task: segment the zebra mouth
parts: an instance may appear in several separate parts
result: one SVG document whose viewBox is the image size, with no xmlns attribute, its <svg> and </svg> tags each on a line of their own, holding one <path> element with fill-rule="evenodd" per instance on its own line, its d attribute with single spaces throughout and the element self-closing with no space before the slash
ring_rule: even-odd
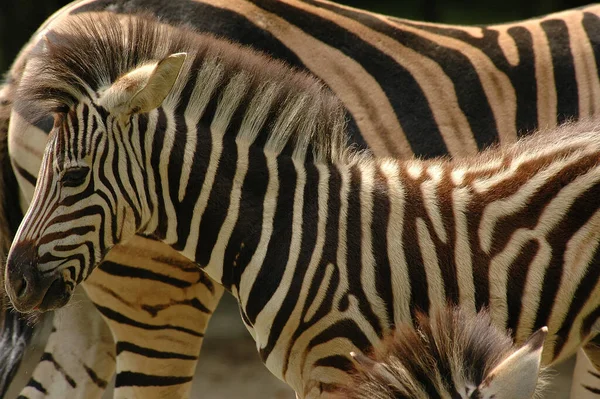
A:
<svg viewBox="0 0 600 399">
<path fill-rule="evenodd" d="M 57 278 L 50 286 L 46 292 L 41 302 L 38 306 L 33 309 L 44 312 L 57 309 L 62 307 L 66 305 L 70 299 L 72 295 L 72 291 L 62 278 Z"/>
</svg>

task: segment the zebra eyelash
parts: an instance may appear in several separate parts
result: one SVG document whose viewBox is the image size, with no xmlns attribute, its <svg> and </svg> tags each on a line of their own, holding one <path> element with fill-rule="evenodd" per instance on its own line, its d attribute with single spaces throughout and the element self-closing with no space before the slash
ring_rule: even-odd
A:
<svg viewBox="0 0 600 399">
<path fill-rule="evenodd" d="M 84 183 L 89 173 L 90 168 L 86 166 L 78 166 L 76 167 L 72 167 L 65 169 L 61 175 L 59 180 L 62 186 L 67 187 L 75 187 L 79 186 Z"/>
</svg>

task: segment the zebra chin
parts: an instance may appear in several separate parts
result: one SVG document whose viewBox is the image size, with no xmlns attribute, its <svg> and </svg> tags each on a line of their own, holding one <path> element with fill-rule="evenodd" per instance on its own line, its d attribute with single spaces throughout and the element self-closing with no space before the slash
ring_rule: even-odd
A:
<svg viewBox="0 0 600 399">
<path fill-rule="evenodd" d="M 35 311 L 45 312 L 65 306 L 69 302 L 73 292 L 72 285 L 66 282 L 61 272 L 43 273 L 38 269 L 38 261 L 37 252 L 31 243 L 20 243 L 13 246 L 9 254 L 6 265 L 5 284 L 6 291 L 13 306 L 17 311 L 24 313 Z"/>
</svg>

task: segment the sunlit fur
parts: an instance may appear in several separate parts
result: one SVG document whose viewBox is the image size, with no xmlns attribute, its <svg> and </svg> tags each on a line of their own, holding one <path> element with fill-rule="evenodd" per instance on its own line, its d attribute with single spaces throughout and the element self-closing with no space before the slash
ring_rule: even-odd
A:
<svg viewBox="0 0 600 399">
<path fill-rule="evenodd" d="M 346 148 L 339 102 L 313 81 L 239 47 L 148 22 L 127 21 L 123 31 L 113 19 L 99 23 L 84 19 L 61 34 L 50 35 L 41 62 L 33 63 L 23 79 L 22 101 L 57 111 L 56 128 L 46 154 L 31 207 L 15 239 L 7 265 L 7 283 L 15 269 L 27 266 L 16 261 L 37 247 L 37 272 L 63 278 L 69 285 L 86 277 L 108 247 L 139 232 L 171 245 L 234 293 L 240 301 L 243 317 L 269 370 L 289 383 L 302 396 L 315 396 L 347 378 L 348 352 L 375 344 L 393 325 L 411 320 L 418 309 L 430 313 L 449 303 L 460 304 L 468 313 L 489 305 L 493 324 L 512 330 L 519 344 L 535 329 L 548 324 L 549 338 L 543 362 L 560 361 L 591 337 L 598 307 L 597 268 L 592 267 L 597 246 L 596 179 L 600 179 L 598 135 L 594 123 L 573 124 L 461 162 L 377 160 Z M 174 89 L 159 109 L 121 123 L 123 115 L 111 115 L 94 103 L 114 79 L 133 68 L 184 51 L 189 54 Z M 65 169 L 83 165 L 91 167 L 83 185 L 64 187 L 57 183 Z M 132 41 L 131 52 L 147 49 L 149 58 L 135 57 L 139 65 L 114 62 L 123 49 Z M 83 54 L 99 61 L 84 68 L 79 61 Z M 60 223 L 84 232 L 65 232 Z M 43 297 L 49 304 L 62 294 Z M 279 97 L 266 94 L 271 86 Z M 196 52 L 212 47 L 203 57 Z M 91 208 L 101 217 L 89 217 Z M 266 117 L 254 118 L 259 109 Z"/>
<path fill-rule="evenodd" d="M 325 9 L 320 2 L 311 3 L 292 1 L 271 3 L 279 8 L 266 10 L 247 0 L 96 1 L 92 0 L 72 4 L 50 19 L 55 22 L 58 16 L 65 16 L 74 10 L 90 12 L 107 9 L 116 13 L 153 12 L 172 23 L 185 22 L 203 29 L 213 29 L 233 40 L 242 42 L 266 31 L 278 39 L 253 43 L 273 56 L 285 58 L 289 51 L 305 61 L 304 65 L 331 87 L 354 116 L 361 134 L 376 154 L 393 154 L 407 156 L 414 150 L 422 156 L 448 152 L 459 156 L 476 150 L 476 145 L 491 131 L 504 142 L 535 125 L 552 125 L 568 115 L 581 117 L 594 112 L 597 80 L 594 68 L 586 68 L 593 56 L 597 5 L 516 23 L 476 27 L 429 24 L 381 16 L 331 3 Z M 46 138 L 33 135 L 12 148 L 12 157 L 27 204 L 30 200 Z M 407 92 L 399 79 L 390 80 L 386 77 L 396 73 L 414 79 L 427 101 L 415 105 L 415 94 Z M 89 330 L 69 331 L 65 329 L 55 333 L 58 340 L 73 343 L 78 335 L 91 339 Z M 501 82 L 506 90 L 497 90 L 497 80 L 488 79 L 489 71 L 498 78 L 506 70 L 505 59 L 520 69 Z M 0 125 L 8 121 L 13 95 L 0 95 Z M 8 322 L 3 330 L 8 343 L 20 338 L 9 330 L 14 324 L 19 332 L 30 333 L 29 328 Z M 472 106 L 484 107 L 490 103 L 495 123 L 470 110 Z M 73 378 L 72 370 L 80 369 L 81 361 L 74 358 L 71 365 L 61 358 L 62 372 Z M 20 77 L 20 62 L 15 62 L 4 87 L 16 86 L 14 77 Z M 344 30 L 327 36 L 326 41 L 318 40 L 319 32 L 326 27 L 339 27 Z M 576 85 L 567 79 L 551 77 L 571 68 L 575 71 Z M 405 38 L 400 32 L 417 36 L 410 49 L 401 44 Z M 357 39 L 375 53 L 364 58 L 364 47 L 346 45 Z M 318 24 L 294 19 L 300 12 L 320 20 Z M 459 67 L 463 72 L 465 55 L 475 73 L 452 73 Z M 27 131 L 42 132 L 32 125 L 17 128 L 12 122 L 13 133 Z M 138 337 L 119 328 L 120 338 L 129 341 Z M 419 46 L 422 41 L 436 43 L 432 53 Z M 3 359 L 0 363 L 0 373 L 12 369 L 12 364 Z M 41 363 L 48 381 L 54 381 L 49 371 L 60 372 Z M 0 342 L 0 354 L 17 360 Z M 548 50 L 563 40 L 567 40 L 560 52 Z M 478 96 L 473 93 L 473 85 L 483 84 L 484 90 Z M 16 217 L 19 208 L 17 203 L 5 216 Z M 439 68 L 434 74 L 420 62 L 427 62 Z M 532 101 L 524 101 L 524 94 L 536 91 Z M 86 356 L 87 364 L 100 373 L 100 368 L 88 361 L 94 356 Z M 564 23 L 569 35 L 553 27 Z M 505 101 L 513 88 L 517 95 L 511 101 Z M 122 312 L 130 307 L 120 303 L 115 309 Z M 440 82 L 454 88 L 440 91 Z M 579 97 L 579 108 L 568 93 Z M 426 146 L 414 146 L 414 139 L 421 140 Z M 16 229 L 15 225 L 6 236 L 11 238 Z M 439 131 L 443 140 L 431 138 Z M 239 22 L 250 20 L 254 25 L 247 26 Z M 12 172 L 6 163 L 2 173 Z M 36 382 L 48 386 L 36 374 Z M 527 70 L 536 71 L 536 77 L 528 75 Z M 66 391 L 56 397 L 71 397 Z M 555 100 L 557 91 L 561 93 L 559 103 Z M 84 385 L 77 380 L 77 392 Z M 116 284 L 106 281 L 104 286 L 111 287 Z M 11 187 L 1 192 L 15 193 Z M 137 267 L 142 271 L 147 261 Z M 424 114 L 432 112 L 433 116 L 417 116 Z M 197 12 L 207 8 L 213 12 Z M 446 123 L 450 117 L 456 123 Z M 374 71 L 369 67 L 382 66 Z M 75 315 L 77 309 L 68 308 Z M 410 103 L 401 100 L 410 97 Z M 136 278 L 135 287 L 141 287 Z M 165 304 L 171 299 L 164 296 Z M 26 47 L 21 58 L 27 55 Z"/>
<path fill-rule="evenodd" d="M 494 326 L 487 312 L 483 311 L 474 316 L 469 316 L 458 308 L 449 307 L 436 313 L 431 318 L 418 313 L 416 326 L 406 324 L 398 326 L 393 333 L 377 344 L 374 351 L 368 357 L 360 353 L 354 354 L 355 360 L 352 382 L 347 386 L 340 389 L 339 398 L 354 399 L 420 399 L 439 398 L 444 399 L 459 398 L 464 399 L 488 397 L 477 389 L 497 365 L 521 348 L 514 346 L 510 335 Z M 534 397 L 539 397 L 548 382 L 546 374 L 543 369 L 539 375 L 520 375 L 519 378 L 533 378 L 536 387 Z M 508 397 L 500 392 L 499 399 Z M 531 350 L 539 350 L 538 346 Z M 514 385 L 515 381 L 509 381 Z"/>
</svg>

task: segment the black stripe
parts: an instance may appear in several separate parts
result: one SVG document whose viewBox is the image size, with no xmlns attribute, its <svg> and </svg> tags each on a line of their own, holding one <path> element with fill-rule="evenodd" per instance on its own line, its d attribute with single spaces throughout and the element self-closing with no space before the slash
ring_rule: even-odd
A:
<svg viewBox="0 0 600 399">
<path fill-rule="evenodd" d="M 232 187 L 236 171 L 237 155 L 237 145 L 234 140 L 229 140 L 225 139 L 223 142 L 223 148 L 216 172 L 214 184 L 207 190 L 210 190 L 209 198 L 200 223 L 199 230 L 199 235 L 201 238 L 198 242 L 195 255 L 195 261 L 201 265 L 207 265 L 210 259 L 220 231 L 227 215 L 230 205 Z M 239 106 L 238 110 L 244 108 Z"/>
<path fill-rule="evenodd" d="M 136 267 L 132 267 L 106 260 L 99 265 L 99 269 L 113 276 L 133 278 L 156 281 L 179 288 L 185 288 L 190 287 L 192 283 L 162 274 L 156 273 L 149 270 Z"/>
<path fill-rule="evenodd" d="M 583 308 L 590 299 L 591 295 L 594 291 L 600 279 L 600 268 L 596 266 L 600 264 L 600 248 L 596 248 L 594 256 L 587 266 L 587 269 L 573 296 L 571 303 L 561 326 L 556 334 L 556 343 L 554 349 L 554 359 L 558 356 L 563 348 L 571 331 L 576 318 L 581 317 L 581 313 Z M 596 200 L 600 194 L 600 189 L 594 193 Z M 542 293 L 541 303 L 548 303 L 542 302 L 545 298 L 543 295 L 545 290 Z M 547 282 L 545 278 L 544 283 L 544 289 L 546 287 Z M 539 316 L 542 312 L 538 311 Z M 548 309 L 551 307 L 547 305 Z"/>
<path fill-rule="evenodd" d="M 199 358 L 195 356 L 171 352 L 160 351 L 139 346 L 132 343 L 123 341 L 119 341 L 116 345 L 116 352 L 118 357 L 124 351 L 141 355 L 148 358 L 167 359 L 193 360 L 197 360 Z"/>
<path fill-rule="evenodd" d="M 348 372 L 353 370 L 354 366 L 352 361 L 346 357 L 339 355 L 334 355 L 332 356 L 328 356 L 320 358 L 314 363 L 314 367 L 329 367 L 341 370 Z"/>
<path fill-rule="evenodd" d="M 77 159 L 83 159 L 87 154 L 87 146 L 88 134 L 91 138 L 95 131 L 95 130 L 90 129 L 94 126 L 88 126 L 90 115 L 90 108 L 85 102 L 82 106 L 81 115 L 83 126 L 82 132 L 80 133 L 82 139 L 81 150 L 78 155 L 80 157 Z M 81 133 L 85 132 L 83 135 Z"/>
<path fill-rule="evenodd" d="M 149 313 L 154 317 L 156 317 L 160 311 L 167 309 L 174 305 L 182 305 L 189 306 L 201 312 L 209 315 L 212 314 L 212 311 L 196 298 L 195 298 L 178 301 L 172 301 L 166 304 L 149 305 L 147 304 L 141 305 L 141 308 Z"/>
<path fill-rule="evenodd" d="M 538 122 L 537 103 L 537 82 L 535 64 L 535 49 L 533 45 L 532 34 L 524 24 L 516 23 L 508 27 L 507 33 L 514 39 L 519 58 L 517 66 L 510 64 L 504 52 L 500 46 L 499 31 L 491 26 L 481 26 L 481 37 L 475 37 L 464 30 L 447 25 L 429 25 L 403 20 L 396 23 L 404 24 L 424 31 L 454 38 L 478 49 L 483 52 L 499 71 L 503 72 L 510 80 L 515 93 L 517 102 L 516 129 L 517 133 L 521 135 L 536 130 Z M 455 88 L 459 91 L 468 91 L 471 87 L 456 83 Z M 479 136 L 479 131 L 474 131 L 475 137 Z"/>
<path fill-rule="evenodd" d="M 570 46 L 570 35 L 565 21 L 556 19 L 542 21 L 541 26 L 548 39 L 553 65 L 556 90 L 557 104 L 557 123 L 563 123 L 571 116 L 579 117 L 579 97 L 573 57 Z"/>
<path fill-rule="evenodd" d="M 220 96 L 213 93 L 213 95 L 206 107 L 204 113 L 196 125 L 196 136 L 197 140 L 192 161 L 193 168 L 182 202 L 177 201 L 178 206 L 177 213 L 177 242 L 172 246 L 177 250 L 183 250 L 185 246 L 192 227 L 191 224 L 194 214 L 195 205 L 200 196 L 202 187 L 205 180 L 210 160 L 213 147 L 210 125 L 215 115 L 218 100 Z M 219 88 L 216 88 L 215 93 L 219 93 Z"/>
<path fill-rule="evenodd" d="M 147 132 L 148 126 L 148 114 L 139 114 L 134 117 L 132 121 L 137 122 L 138 134 L 138 144 L 140 149 L 141 157 L 141 165 L 147 165 L 147 159 L 145 147 L 146 140 L 148 136 L 149 136 Z M 154 205 L 151 199 L 150 189 L 147 178 L 145 184 L 142 184 L 144 191 L 146 199 L 145 205 L 148 206 L 148 211 L 151 215 L 154 211 Z"/>
<path fill-rule="evenodd" d="M 137 162 L 136 151 L 129 152 L 124 140 L 131 141 L 131 137 L 134 137 L 133 128 L 133 124 L 129 124 L 126 132 L 122 132 L 116 121 L 113 124 L 113 132 L 115 139 L 113 143 L 115 150 L 113 161 L 113 168 L 119 188 L 125 200 L 129 205 L 134 217 L 134 224 L 138 229 L 141 225 L 141 209 L 144 205 L 142 204 L 140 195 L 137 190 L 137 186 L 133 174 L 133 163 Z M 132 190 L 135 197 L 135 202 L 126 189 L 123 183 L 125 180 L 119 167 L 120 160 L 125 165 L 125 169 L 127 176 L 127 180 Z M 138 165 L 143 169 L 146 165 Z M 114 131 L 117 130 L 116 135 Z M 129 147 L 132 147 L 130 143 Z"/>
<path fill-rule="evenodd" d="M 327 204 L 327 210 L 323 251 L 321 258 L 310 283 L 303 309 L 301 318 L 302 322 L 294 336 L 295 340 L 299 337 L 301 333 L 329 314 L 333 306 L 333 293 L 337 290 L 340 278 L 339 273 L 337 255 L 337 251 L 339 244 L 339 223 L 341 208 L 341 174 L 335 167 L 330 165 L 328 169 L 329 174 L 328 187 L 329 194 Z M 314 306 L 314 302 L 321 287 L 324 283 L 325 273 L 330 264 L 334 266 L 333 271 L 322 302 L 314 314 L 312 318 L 306 321 L 308 310 Z M 313 191 L 323 181 L 312 183 Z M 286 357 L 286 364 L 289 362 Z"/>
<path fill-rule="evenodd" d="M 451 200 L 444 201 L 445 198 L 449 199 L 453 198 L 455 188 L 452 183 L 451 170 L 445 167 L 440 183 L 435 186 L 435 199 L 440 202 L 435 205 L 441 216 L 442 224 L 446 237 L 445 243 L 437 233 L 432 221 L 433 216 L 428 213 L 425 220 L 431 233 L 432 242 L 433 241 L 438 263 L 440 270 L 447 304 L 451 306 L 455 306 L 459 305 L 460 295 L 458 280 L 458 274 L 456 262 L 456 247 L 457 237 L 454 208 L 451 204 Z"/>
<path fill-rule="evenodd" d="M 108 11 L 125 14 L 146 13 L 153 13 L 160 17 L 161 21 L 174 25 L 189 24 L 194 27 L 197 31 L 210 33 L 218 37 L 225 37 L 236 42 L 249 46 L 302 69 L 306 69 L 298 56 L 281 42 L 269 31 L 256 26 L 242 14 L 217 7 L 201 2 L 190 0 L 182 0 L 166 2 L 162 0 L 129 0 L 125 2 L 110 0 L 98 0 L 75 9 L 70 13 L 75 14 L 94 11 Z"/>
<path fill-rule="evenodd" d="M 125 3 L 113 0 L 97 0 L 91 3 L 76 8 L 70 12 L 75 14 L 99 10 L 125 14 L 140 13 L 152 13 L 159 17 L 164 22 L 175 25 L 187 24 L 194 27 L 197 31 L 210 33 L 217 37 L 223 37 L 267 54 L 271 57 L 284 61 L 298 69 L 310 72 L 293 50 L 287 47 L 268 30 L 255 25 L 244 15 L 235 11 L 231 11 L 201 2 L 190 0 L 183 0 L 168 2 L 161 0 L 130 0 Z M 367 146 L 359 131 L 354 119 L 348 112 L 348 131 L 354 143 L 361 148 L 366 148 Z"/>
<path fill-rule="evenodd" d="M 29 123 L 34 125 L 34 126 L 47 134 L 49 134 L 51 131 L 54 125 L 54 119 L 52 115 L 48 116 L 34 120 L 30 118 L 27 118 L 27 115 L 23 115 L 22 112 L 18 112 L 20 116 L 21 116 Z"/>
<path fill-rule="evenodd" d="M 159 386 L 166 386 L 181 385 L 192 381 L 193 376 L 167 376 L 151 375 L 142 373 L 123 371 L 116 374 L 115 388 L 118 388 L 130 386 L 146 387 Z"/>
<path fill-rule="evenodd" d="M 107 385 L 108 387 L 108 382 L 105 380 L 99 377 L 96 372 L 85 364 L 83 364 L 84 369 L 88 375 L 89 377 L 95 385 L 102 389 L 106 389 Z"/>
<path fill-rule="evenodd" d="M 305 168 L 306 182 L 304 190 L 302 217 L 302 239 L 299 256 L 294 272 L 289 290 L 286 295 L 273 320 L 273 324 L 269 333 L 267 344 L 261 350 L 261 355 L 264 359 L 269 356 L 277 342 L 289 318 L 297 304 L 300 297 L 303 283 L 316 243 L 318 224 L 318 218 L 314 216 L 318 214 L 318 192 L 314 189 L 317 185 L 319 177 L 316 167 L 312 164 L 307 164 Z"/>
<path fill-rule="evenodd" d="M 37 182 L 37 178 L 31 174 L 25 169 L 16 163 L 12 163 L 16 171 L 16 173 L 27 181 L 32 185 L 35 186 Z"/>
<path fill-rule="evenodd" d="M 251 146 L 249 151 L 248 170 L 253 172 L 247 173 L 242 186 L 242 193 L 240 201 L 239 216 L 226 249 L 225 256 L 224 270 L 231 270 L 232 275 L 223 275 L 223 281 L 228 283 L 226 287 L 239 284 L 240 278 L 258 246 L 262 225 L 263 206 L 267 188 L 268 179 L 266 159 L 263 150 L 258 146 Z"/>
<path fill-rule="evenodd" d="M 372 252 L 375 264 L 375 286 L 377 291 L 377 295 L 383 300 L 385 306 L 388 325 L 390 326 L 394 324 L 395 317 L 394 312 L 394 292 L 393 290 L 387 237 L 389 229 L 389 223 L 391 208 L 389 196 L 389 187 L 386 179 L 378 167 L 375 176 L 373 193 L 374 191 L 371 231 Z"/>
<path fill-rule="evenodd" d="M 141 215 L 137 206 L 125 186 L 127 183 L 136 193 L 136 186 L 133 178 L 131 164 L 130 155 L 126 149 L 124 140 L 129 140 L 131 131 L 125 132 L 121 132 L 116 119 L 112 123 L 111 128 L 113 137 L 110 141 L 113 147 L 112 152 L 112 171 L 114 178 L 113 189 L 118 191 L 120 199 L 125 202 L 134 215 L 135 227 L 141 226 Z M 124 221 L 121 219 L 117 225 L 113 225 L 114 237 L 114 242 L 118 242 L 119 238 L 117 234 L 122 230 Z M 120 167 L 121 162 L 125 165 L 127 177 L 123 176 Z M 139 196 L 136 197 L 139 201 Z"/>
<path fill-rule="evenodd" d="M 435 62 L 453 82 L 460 108 L 467 119 L 472 130 L 479 149 L 485 148 L 498 141 L 498 132 L 495 118 L 477 72 L 477 67 L 460 51 L 452 50 L 419 35 L 383 22 L 373 15 L 357 10 L 342 8 L 332 4 L 324 4 L 311 0 L 307 0 L 309 4 L 327 9 L 349 18 L 353 19 L 371 29 L 385 35 Z M 392 104 L 413 151 L 419 156 L 432 157 L 448 154 L 448 152 L 438 127 L 434 120 L 426 98 L 416 82 L 412 83 L 417 87 L 394 86 L 391 82 L 407 82 L 413 79 L 410 73 L 393 60 L 389 60 L 383 71 L 376 71 L 369 67 L 371 63 L 382 63 L 377 59 L 362 59 L 350 54 L 350 56 L 357 60 L 380 82 Z M 355 38 L 351 38 L 352 43 L 336 43 L 332 45 L 338 48 L 353 47 Z M 403 20 L 397 23 L 415 26 L 407 21 Z M 338 33 L 331 33 L 337 37 L 346 38 Z M 332 24 L 324 19 L 320 24 Z M 420 101 L 413 103 L 415 98 Z M 419 97 L 414 96 L 417 92 Z"/>
<path fill-rule="evenodd" d="M 416 181 L 410 178 L 403 169 L 399 171 L 399 180 L 404 183 L 405 192 L 404 197 L 411 200 L 410 206 L 405 206 L 405 212 L 400 244 L 405 249 L 404 256 L 404 261 L 408 267 L 408 278 L 410 285 L 410 309 L 413 321 L 418 311 L 428 314 L 430 305 L 430 301 L 428 293 L 428 283 L 425 270 L 425 266 L 418 240 L 416 224 L 418 218 L 425 220 L 427 219 L 425 210 L 422 203 L 422 197 L 419 186 L 421 183 L 421 179 Z"/>
<path fill-rule="evenodd" d="M 368 351 L 372 344 L 359 326 L 357 325 L 355 320 L 351 319 L 343 319 L 331 325 L 312 338 L 308 346 L 309 350 L 315 347 L 340 338 L 344 338 L 351 342 L 353 346 L 364 352 Z"/>
<path fill-rule="evenodd" d="M 142 323 L 127 317 L 116 311 L 106 307 L 101 306 L 96 303 L 96 307 L 102 315 L 111 320 L 121 324 L 124 324 L 143 329 L 152 331 L 161 330 L 172 330 L 181 332 L 190 335 L 203 338 L 204 334 L 184 327 L 176 326 L 170 324 L 158 325 L 153 325 Z"/>
<path fill-rule="evenodd" d="M 582 25 L 585 32 L 590 42 L 594 56 L 597 70 L 597 74 L 600 75 L 600 18 L 598 15 L 588 12 L 584 12 L 583 16 Z"/>
<path fill-rule="evenodd" d="M 383 327 L 381 322 L 373 310 L 370 302 L 366 296 L 362 281 L 363 267 L 363 251 L 362 244 L 363 232 L 362 221 L 364 217 L 362 211 L 360 194 L 362 190 L 362 177 L 360 171 L 357 166 L 351 167 L 348 197 L 346 236 L 347 257 L 346 261 L 348 273 L 347 277 L 348 281 L 348 291 L 345 296 L 353 295 L 358 302 L 358 306 L 361 313 L 373 328 L 376 334 L 381 338 L 383 337 Z"/>
<path fill-rule="evenodd" d="M 295 330 L 285 355 L 283 375 L 285 375 L 290 364 L 291 352 L 297 339 L 309 329 L 321 320 L 329 315 L 334 305 L 334 294 L 339 289 L 340 273 L 337 264 L 337 251 L 339 243 L 339 223 L 341 207 L 341 173 L 331 164 L 328 169 L 329 173 L 327 207 L 324 242 L 322 255 L 310 282 L 301 314 L 299 326 Z M 317 308 L 312 317 L 308 320 L 308 311 L 316 305 L 314 302 L 320 289 L 325 283 L 325 276 L 327 268 L 333 265 L 333 270 L 324 294 L 322 302 Z M 320 184 L 325 183 L 321 179 L 311 184 L 307 181 L 308 185 L 314 190 Z M 313 347 L 310 342 L 307 351 Z M 318 339 L 316 336 L 313 340 Z"/>
<path fill-rule="evenodd" d="M 31 378 L 27 384 L 27 387 L 29 387 L 33 388 L 38 391 L 46 395 L 48 394 L 47 390 L 42 386 L 42 384 L 33 378 L 32 379 Z"/>
<path fill-rule="evenodd" d="M 595 394 L 599 394 L 600 396 L 600 388 L 597 388 L 582 384 L 583 387 L 587 390 Z"/>
<path fill-rule="evenodd" d="M 563 216 L 560 222 L 556 224 L 553 230 L 547 234 L 547 241 L 553 250 L 545 273 L 539 300 L 539 304 L 533 329 L 537 330 L 542 327 L 548 325 L 548 321 L 556 300 L 556 294 L 560 286 L 564 271 L 565 254 L 569 240 L 565 237 L 573 237 L 581 227 L 587 223 L 597 210 L 597 200 L 600 196 L 600 184 L 596 184 L 580 195 Z M 600 263 L 589 263 L 586 275 L 581 282 L 572 300 L 570 308 L 562 327 L 568 329 L 562 332 L 558 331 L 557 343 L 555 350 L 560 346 L 559 342 L 561 337 L 566 339 L 574 318 L 578 316 L 581 309 L 600 276 L 600 268 L 591 266 Z M 554 179 L 551 183 L 562 188 L 566 185 L 564 181 Z M 600 254 L 596 248 L 595 262 L 600 262 Z M 581 176 L 581 173 L 573 173 L 573 177 Z M 547 191 L 540 188 L 540 192 Z M 565 324 L 570 320 L 569 325 Z"/>
<path fill-rule="evenodd" d="M 151 158 L 152 171 L 156 188 L 155 189 L 157 204 L 156 202 L 158 224 L 153 235 L 160 240 L 164 240 L 166 237 L 168 222 L 163 194 L 163 187 L 162 179 L 160 172 L 162 162 L 161 159 L 161 153 L 164 146 L 165 134 L 167 130 L 167 119 L 164 111 L 162 107 L 159 106 L 155 132 L 152 143 Z"/>
<path fill-rule="evenodd" d="M 535 52 L 531 32 L 525 27 L 518 23 L 508 28 L 507 32 L 514 40 L 518 54 L 518 65 L 512 65 L 508 60 L 505 53 L 500 45 L 499 34 L 498 30 L 483 26 L 481 30 L 481 37 L 476 37 L 461 29 L 454 28 L 450 26 L 435 26 L 422 24 L 415 22 L 405 21 L 405 25 L 444 36 L 450 37 L 465 43 L 465 47 L 473 47 L 479 50 L 493 63 L 495 68 L 504 73 L 510 80 L 512 87 L 503 88 L 509 90 L 513 88 L 516 96 L 517 106 L 516 125 L 510 127 L 519 133 L 532 132 L 537 126 L 537 83 L 535 65 Z M 471 87 L 463 85 L 458 80 L 455 88 L 460 92 L 467 92 Z M 474 130 L 476 140 L 480 131 Z"/>
<path fill-rule="evenodd" d="M 507 68 L 506 73 L 513 85 L 517 99 L 516 131 L 520 135 L 533 132 L 538 126 L 538 110 L 537 81 L 535 67 L 535 49 L 533 45 L 533 38 L 531 32 L 525 28 L 520 26 L 516 26 L 508 29 L 508 34 L 513 38 L 518 50 L 519 60 L 518 65 Z"/>
<path fill-rule="evenodd" d="M 61 373 L 67 382 L 72 388 L 76 388 L 77 384 L 73 378 L 69 376 L 62 366 L 54 359 L 53 354 L 48 352 L 44 352 L 41 357 L 40 359 L 40 363 L 46 361 L 52 363 L 56 370 Z"/>
<path fill-rule="evenodd" d="M 291 160 L 279 158 L 277 162 L 279 188 L 277 195 L 277 201 L 273 223 L 273 231 L 267 245 L 267 252 L 263 263 L 253 283 L 245 310 L 252 324 L 256 323 L 256 318 L 275 293 L 283 277 L 289 256 L 292 239 L 294 204 L 297 176 L 295 168 Z M 274 175 L 269 178 L 274 179 Z"/>
<path fill-rule="evenodd" d="M 360 64 L 379 84 L 386 95 L 396 113 L 412 149 L 417 155 L 428 157 L 444 155 L 448 153 L 444 142 L 429 106 L 427 99 L 419 85 L 408 71 L 389 56 L 377 50 L 354 32 L 344 29 L 328 20 L 282 2 L 271 0 L 253 0 L 252 2 L 266 11 L 274 13 L 328 45 L 337 49 Z M 410 47 L 414 47 L 420 52 L 428 48 L 434 52 L 439 51 L 437 44 L 425 41 L 415 36 L 412 41 L 419 44 L 402 43 Z M 481 85 L 477 81 L 467 84 L 473 84 L 470 101 L 474 103 L 482 103 L 473 99 L 478 94 L 476 85 Z M 469 68 L 466 64 L 461 66 L 460 75 L 474 75 L 469 72 Z M 486 112 L 478 112 L 477 117 L 484 123 L 488 123 Z M 385 30 L 384 24 L 380 23 L 375 28 Z M 361 21 L 366 24 L 367 16 Z M 444 54 L 444 62 L 449 62 Z M 482 102 L 487 103 L 484 95 Z M 494 126 L 493 118 L 490 126 Z"/>
<path fill-rule="evenodd" d="M 509 266 L 507 282 L 506 283 L 507 307 L 507 316 L 506 329 L 515 333 L 519 324 L 520 317 L 522 310 L 522 303 L 524 292 L 525 284 L 527 280 L 527 273 L 540 248 L 540 243 L 536 240 L 528 240 L 521 248 L 519 254 Z"/>
</svg>

